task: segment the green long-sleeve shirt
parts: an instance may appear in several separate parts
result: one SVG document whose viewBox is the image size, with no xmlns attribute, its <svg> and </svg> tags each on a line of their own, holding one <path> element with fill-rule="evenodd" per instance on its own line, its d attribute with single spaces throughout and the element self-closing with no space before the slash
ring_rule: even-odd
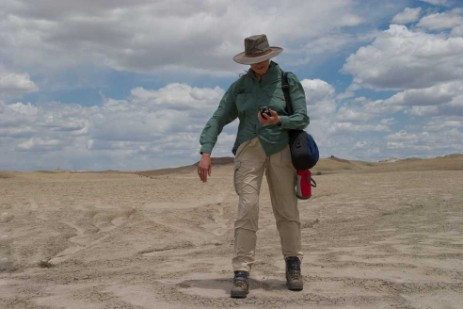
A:
<svg viewBox="0 0 463 309">
<path fill-rule="evenodd" d="M 288 143 L 288 129 L 304 129 L 309 123 L 305 95 L 302 85 L 294 74 L 288 72 L 288 79 L 293 109 L 293 114 L 289 116 L 285 110 L 286 104 L 282 87 L 281 70 L 278 64 L 271 61 L 268 71 L 259 82 L 251 69 L 231 85 L 221 100 L 217 109 L 204 127 L 200 137 L 200 152 L 211 153 L 220 134 L 224 126 L 239 117 L 239 126 L 234 146 L 231 152 L 235 154 L 239 145 L 248 140 L 258 137 L 265 152 L 268 156 L 282 150 Z M 265 126 L 258 121 L 257 115 L 261 106 L 267 106 L 278 113 L 281 121 L 281 125 L 269 125 Z"/>
</svg>

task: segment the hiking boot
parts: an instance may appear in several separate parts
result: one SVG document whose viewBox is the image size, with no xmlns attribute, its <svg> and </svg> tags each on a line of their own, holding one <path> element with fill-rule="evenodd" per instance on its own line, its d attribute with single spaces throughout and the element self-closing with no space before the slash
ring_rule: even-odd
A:
<svg viewBox="0 0 463 309">
<path fill-rule="evenodd" d="M 299 258 L 295 256 L 291 256 L 286 258 L 286 277 L 287 283 L 286 281 L 287 287 L 288 289 L 294 291 L 299 291 L 303 290 L 303 281 L 301 273 L 301 262 Z"/>
<path fill-rule="evenodd" d="M 245 271 L 235 271 L 234 273 L 233 286 L 231 290 L 231 297 L 234 298 L 246 298 L 249 291 L 249 281 L 248 279 L 249 273 Z"/>
</svg>

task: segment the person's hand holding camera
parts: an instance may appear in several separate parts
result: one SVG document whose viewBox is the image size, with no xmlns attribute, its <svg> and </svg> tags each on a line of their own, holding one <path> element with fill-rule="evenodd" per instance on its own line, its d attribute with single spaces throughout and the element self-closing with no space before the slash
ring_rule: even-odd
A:
<svg viewBox="0 0 463 309">
<path fill-rule="evenodd" d="M 259 121 L 260 122 L 264 125 L 276 125 L 280 124 L 280 119 L 278 114 L 270 108 L 266 106 L 264 106 L 260 108 L 260 109 L 257 116 Z"/>
</svg>

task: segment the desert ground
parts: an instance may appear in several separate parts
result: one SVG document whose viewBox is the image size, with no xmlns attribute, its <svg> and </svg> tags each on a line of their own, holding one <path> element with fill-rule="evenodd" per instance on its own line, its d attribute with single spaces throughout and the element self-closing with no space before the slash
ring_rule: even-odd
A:
<svg viewBox="0 0 463 309">
<path fill-rule="evenodd" d="M 343 160 L 335 157 L 322 159 L 312 172 L 317 183 L 311 199 L 299 202 L 302 225 L 304 291 L 298 292 L 288 291 L 285 286 L 284 264 L 266 183 L 262 187 L 256 261 L 251 274 L 251 290 L 247 299 L 237 300 L 229 297 L 232 276 L 233 226 L 237 201 L 232 182 L 233 166 L 225 160 L 215 163 L 208 183 L 199 182 L 194 166 L 163 170 L 136 172 L 82 172 L 70 171 L 0 172 L 0 308 L 170 308 L 463 308 L 463 155 L 451 155 L 431 159 L 390 160 L 376 163 Z"/>
</svg>

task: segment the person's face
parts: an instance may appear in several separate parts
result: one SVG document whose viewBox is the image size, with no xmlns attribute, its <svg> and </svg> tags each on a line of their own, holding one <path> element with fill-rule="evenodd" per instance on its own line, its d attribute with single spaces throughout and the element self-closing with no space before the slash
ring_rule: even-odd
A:
<svg viewBox="0 0 463 309">
<path fill-rule="evenodd" d="M 252 70 L 259 76 L 263 76 L 267 71 L 269 67 L 270 61 L 269 59 L 258 63 L 252 64 L 250 65 Z"/>
</svg>

